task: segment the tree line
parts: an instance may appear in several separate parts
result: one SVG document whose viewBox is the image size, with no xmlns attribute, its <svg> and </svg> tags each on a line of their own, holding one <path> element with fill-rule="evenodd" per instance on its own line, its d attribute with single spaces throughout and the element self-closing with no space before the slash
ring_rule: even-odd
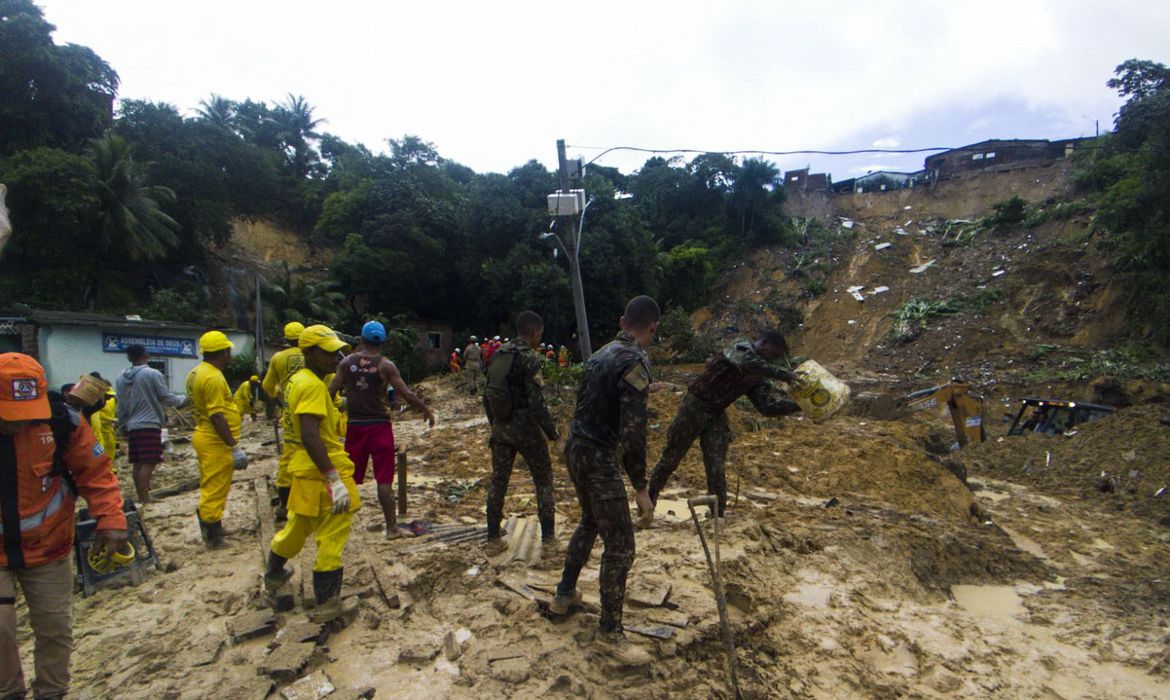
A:
<svg viewBox="0 0 1170 700">
<path fill-rule="evenodd" d="M 147 310 L 177 320 L 213 322 L 206 291 L 191 268 L 209 265 L 207 251 L 230 240 L 234 219 L 267 219 L 302 236 L 306 246 L 333 252 L 327 277 L 301 278 L 287 271 L 268 280 L 264 291 L 279 320 L 299 318 L 345 324 L 375 313 L 388 318 L 405 315 L 451 321 L 458 332 L 501 333 L 518 309 L 535 308 L 547 321 L 546 335 L 569 344 L 575 327 L 566 263 L 553 240 L 539 238 L 549 227 L 545 197 L 559 186 L 557 176 L 533 159 L 505 173 L 479 173 L 438 153 L 434 146 L 413 134 L 388 140 L 385 154 L 322 131 L 325 122 L 304 97 L 291 94 L 275 103 L 210 95 L 188 115 L 169 103 L 118 99 L 118 73 L 88 47 L 54 44 L 52 26 L 29 0 L 0 0 L 0 180 L 8 185 L 15 236 L 1 263 L 0 297 L 37 306 L 119 312 Z M 708 283 L 722 261 L 751 247 L 780 241 L 785 234 L 784 196 L 774 164 L 707 154 L 689 162 L 652 157 L 635 175 L 600 166 L 588 166 L 582 184 L 593 198 L 581 246 L 582 269 L 593 336 L 606 338 L 627 297 L 653 293 L 668 307 L 692 308 L 705 302 Z M 48 274 L 66 268 L 73 274 Z"/>
<path fill-rule="evenodd" d="M 53 43 L 53 27 L 30 0 L 0 0 L 0 182 L 7 183 L 14 235 L 0 262 L 0 299 L 50 308 L 142 313 L 185 322 L 230 322 L 213 310 L 207 287 L 209 252 L 231 240 L 233 221 L 262 218 L 297 233 L 307 246 L 328 255 L 328 270 L 305 274 L 284 269 L 263 284 L 274 324 L 292 318 L 352 327 L 365 317 L 419 317 L 450 321 L 458 334 L 505 334 L 515 312 L 530 307 L 546 318 L 546 337 L 571 346 L 575 326 L 566 261 L 550 238 L 545 196 L 559 187 L 557 175 L 532 159 L 504 173 L 480 173 L 440 154 L 432 144 L 413 134 L 389 139 L 382 154 L 324 131 L 327 124 L 305 97 L 291 94 L 273 102 L 210 95 L 188 113 L 166 103 L 118 98 L 119 80 L 115 70 L 88 47 Z M 626 298 L 651 293 L 668 309 L 691 310 L 705 303 L 714 274 L 755 246 L 799 244 L 802 235 L 785 214 L 785 194 L 774 163 L 707 153 L 689 160 L 652 157 L 630 175 L 599 165 L 587 166 L 581 184 L 593 199 L 581 244 L 582 273 L 593 338 L 606 339 Z M 1128 100 L 1077 181 L 1098 211 L 1095 225 L 1118 254 L 1119 273 L 1133 277 L 1133 305 L 1141 318 L 1160 320 L 1159 340 L 1170 343 L 1170 284 L 1170 159 L 1167 155 L 1170 96 L 1165 65 L 1134 60 L 1121 65 L 1110 85 Z"/>
</svg>

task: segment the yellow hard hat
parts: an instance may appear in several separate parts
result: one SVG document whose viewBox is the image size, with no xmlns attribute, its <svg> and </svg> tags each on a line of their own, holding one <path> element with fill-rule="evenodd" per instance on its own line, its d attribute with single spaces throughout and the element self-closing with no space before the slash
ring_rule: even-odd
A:
<svg viewBox="0 0 1170 700">
<path fill-rule="evenodd" d="M 234 348 L 234 345 L 223 332 L 217 330 L 213 330 L 205 333 L 200 337 L 199 342 L 201 352 L 205 354 L 219 351 Z"/>
<path fill-rule="evenodd" d="M 259 382 L 260 380 L 258 376 L 256 375 L 252 375 L 249 380 L 251 382 Z"/>
<path fill-rule="evenodd" d="M 335 352 L 351 347 L 339 338 L 336 332 L 324 325 L 314 325 L 307 328 L 301 333 L 298 343 L 300 348 L 319 347 L 329 352 Z"/>
<path fill-rule="evenodd" d="M 300 336 L 305 329 L 305 326 L 299 322 L 294 321 L 286 324 L 283 330 L 284 338 L 289 341 L 298 341 Z"/>
</svg>

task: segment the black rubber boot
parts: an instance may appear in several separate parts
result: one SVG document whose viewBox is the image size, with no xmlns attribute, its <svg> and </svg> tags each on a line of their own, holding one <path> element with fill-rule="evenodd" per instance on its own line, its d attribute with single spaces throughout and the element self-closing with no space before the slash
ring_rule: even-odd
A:
<svg viewBox="0 0 1170 700">
<path fill-rule="evenodd" d="M 221 549 L 227 546 L 224 540 L 224 531 L 221 521 L 209 522 L 205 522 L 201 521 L 201 525 L 206 527 L 204 540 L 208 549 Z"/>
<path fill-rule="evenodd" d="M 313 572 L 313 587 L 317 606 L 310 614 L 310 620 L 315 623 L 328 622 L 341 616 L 343 611 L 341 600 L 341 593 L 343 577 L 343 567 L 332 571 L 320 572 Z"/>
<path fill-rule="evenodd" d="M 279 502 L 275 512 L 275 523 L 281 525 L 287 522 L 287 505 L 291 489 L 290 487 L 278 487 L 277 490 Z"/>
<path fill-rule="evenodd" d="M 287 559 L 270 551 L 268 555 L 267 566 L 264 577 L 265 586 L 270 589 L 276 588 L 287 582 L 292 576 L 294 572 L 292 567 L 286 568 Z"/>
</svg>

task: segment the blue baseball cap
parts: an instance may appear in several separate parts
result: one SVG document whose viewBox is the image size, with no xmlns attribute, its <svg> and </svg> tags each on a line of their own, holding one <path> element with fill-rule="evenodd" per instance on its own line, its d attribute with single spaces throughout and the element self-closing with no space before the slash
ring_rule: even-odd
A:
<svg viewBox="0 0 1170 700">
<path fill-rule="evenodd" d="M 384 342 L 387 337 L 386 330 L 383 324 L 377 321 L 368 321 L 362 326 L 361 333 L 362 339 L 369 342 L 378 343 Z"/>
</svg>

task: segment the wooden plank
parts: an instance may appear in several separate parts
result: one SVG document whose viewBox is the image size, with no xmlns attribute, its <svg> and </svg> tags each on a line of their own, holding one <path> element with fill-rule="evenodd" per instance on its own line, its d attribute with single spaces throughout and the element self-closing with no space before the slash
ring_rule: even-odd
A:
<svg viewBox="0 0 1170 700">
<path fill-rule="evenodd" d="M 505 587 L 530 601 L 536 601 L 537 595 L 534 591 L 525 584 L 514 579 L 508 576 L 501 576 L 495 579 L 496 583 Z"/>
</svg>

